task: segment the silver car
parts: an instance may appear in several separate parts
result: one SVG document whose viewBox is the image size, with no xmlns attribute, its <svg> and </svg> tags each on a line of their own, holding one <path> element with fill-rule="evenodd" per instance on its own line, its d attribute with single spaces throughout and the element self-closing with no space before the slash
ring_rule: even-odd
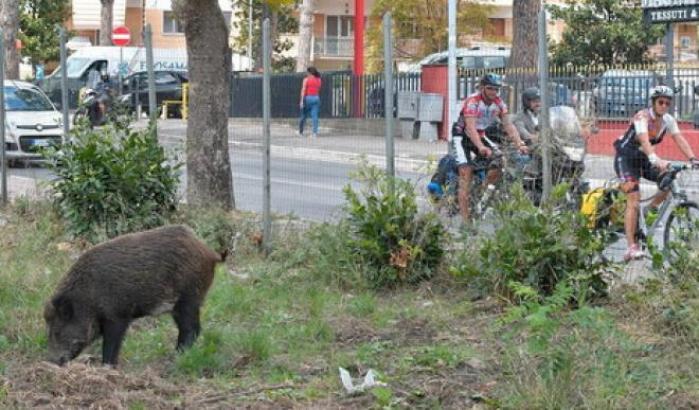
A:
<svg viewBox="0 0 699 410">
<path fill-rule="evenodd" d="M 41 158 L 40 149 L 54 143 L 61 143 L 63 136 L 62 116 L 49 99 L 38 87 L 29 83 L 18 81 L 4 81 L 4 101 L 6 113 L 5 128 L 5 146 L 7 162 L 12 165 L 18 161 L 37 160 Z"/>
</svg>

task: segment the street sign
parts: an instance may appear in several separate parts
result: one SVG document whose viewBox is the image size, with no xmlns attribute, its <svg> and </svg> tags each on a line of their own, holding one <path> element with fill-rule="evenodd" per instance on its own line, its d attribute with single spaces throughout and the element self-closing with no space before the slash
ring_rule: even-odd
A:
<svg viewBox="0 0 699 410">
<path fill-rule="evenodd" d="M 113 29 L 111 38 L 114 45 L 122 47 L 128 45 L 130 42 L 131 36 L 130 38 L 130 33 L 129 29 L 125 26 L 119 26 Z"/>
<path fill-rule="evenodd" d="M 669 23 L 680 22 L 699 21 L 699 7 L 693 7 L 684 7 L 667 9 L 651 10 L 644 10 L 644 19 L 650 23 Z"/>
<path fill-rule="evenodd" d="M 699 21 L 699 0 L 642 0 L 641 6 L 643 10 L 644 20 L 649 23 L 671 23 L 678 22 Z"/>
</svg>

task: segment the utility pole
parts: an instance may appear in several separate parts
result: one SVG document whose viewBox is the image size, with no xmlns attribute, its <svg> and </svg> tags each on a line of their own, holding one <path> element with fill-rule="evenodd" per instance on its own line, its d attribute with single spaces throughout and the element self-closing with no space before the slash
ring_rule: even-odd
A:
<svg viewBox="0 0 699 410">
<path fill-rule="evenodd" d="M 249 0 L 249 4 L 248 27 L 248 46 L 247 53 L 248 59 L 249 71 L 253 71 L 254 65 L 252 58 L 253 36 L 253 0 Z"/>
<path fill-rule="evenodd" d="M 542 150 L 542 163 L 543 179 L 542 202 L 548 199 L 550 195 L 552 187 L 552 179 L 550 151 L 551 143 L 550 139 L 551 135 L 549 116 L 550 97 L 548 92 L 549 66 L 546 30 L 546 9 L 542 7 L 539 13 L 538 30 L 539 28 L 539 87 L 541 91 L 541 95 L 542 107 L 539 121 Z"/>
</svg>

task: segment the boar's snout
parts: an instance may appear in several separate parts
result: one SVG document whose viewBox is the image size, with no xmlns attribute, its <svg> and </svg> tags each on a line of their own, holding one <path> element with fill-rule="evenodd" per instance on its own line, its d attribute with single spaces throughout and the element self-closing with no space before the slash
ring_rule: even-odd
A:
<svg viewBox="0 0 699 410">
<path fill-rule="evenodd" d="M 48 357 L 48 361 L 53 363 L 59 366 L 63 366 L 64 365 L 69 361 L 66 355 L 61 355 L 59 356 L 50 356 Z"/>
</svg>

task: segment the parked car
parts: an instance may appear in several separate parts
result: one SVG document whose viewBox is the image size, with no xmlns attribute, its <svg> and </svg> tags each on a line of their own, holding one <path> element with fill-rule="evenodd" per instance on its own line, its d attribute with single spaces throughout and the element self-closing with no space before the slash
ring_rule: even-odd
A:
<svg viewBox="0 0 699 410">
<path fill-rule="evenodd" d="M 29 83 L 18 81 L 4 81 L 4 101 L 6 113 L 6 140 L 5 145 L 7 162 L 12 166 L 20 161 L 28 161 L 41 159 L 40 149 L 62 141 L 63 135 L 62 115 L 44 93 L 36 86 Z"/>
<path fill-rule="evenodd" d="M 506 67 L 510 56 L 510 50 L 504 47 L 487 48 L 485 47 L 473 47 L 469 48 L 458 48 L 456 52 L 457 63 L 457 67 L 464 70 L 475 69 L 497 69 Z M 420 73 L 423 65 L 438 64 L 448 64 L 448 52 L 444 51 L 429 55 L 411 66 L 405 71 L 415 73 Z"/>
<path fill-rule="evenodd" d="M 162 106 L 163 101 L 172 100 L 182 100 L 182 88 L 183 84 L 188 83 L 188 75 L 186 71 L 182 70 L 159 70 L 154 72 L 156 92 L 156 102 L 158 107 Z M 148 77 L 147 72 L 143 71 L 132 74 L 126 77 L 122 86 L 122 96 L 119 100 L 129 108 L 132 112 L 136 110 L 136 107 L 140 102 L 143 112 L 148 113 L 149 109 L 148 90 Z M 181 106 L 175 106 L 167 115 L 181 116 Z"/>
<path fill-rule="evenodd" d="M 607 117 L 629 117 L 635 112 L 647 106 L 648 106 L 649 90 L 661 81 L 653 71 L 633 70 L 608 70 L 601 75 L 597 80 L 597 84 L 592 93 L 592 101 L 597 115 Z"/>
</svg>

